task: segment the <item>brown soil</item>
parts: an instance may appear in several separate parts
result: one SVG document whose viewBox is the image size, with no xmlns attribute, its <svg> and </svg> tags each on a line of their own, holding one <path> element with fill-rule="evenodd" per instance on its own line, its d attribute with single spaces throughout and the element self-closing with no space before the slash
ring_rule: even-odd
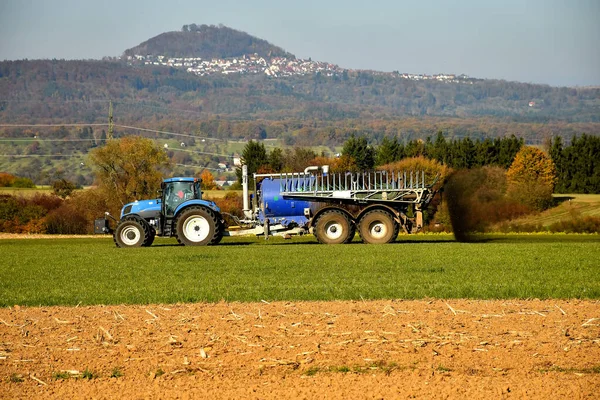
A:
<svg viewBox="0 0 600 400">
<path fill-rule="evenodd" d="M 172 305 L 21 308 L 0 309 L 0 398 L 258 398 L 263 399 L 298 398 L 487 398 L 562 398 L 567 399 L 600 398 L 600 301 L 503 301 L 433 300 L 423 301 L 180 304 Z"/>
</svg>

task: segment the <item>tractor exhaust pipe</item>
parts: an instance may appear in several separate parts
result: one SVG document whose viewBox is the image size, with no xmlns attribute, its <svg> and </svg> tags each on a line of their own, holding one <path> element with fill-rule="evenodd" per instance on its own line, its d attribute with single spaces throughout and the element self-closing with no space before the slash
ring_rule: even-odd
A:
<svg viewBox="0 0 600 400">
<path fill-rule="evenodd" d="M 242 165 L 242 177 L 243 199 L 243 213 L 246 219 L 252 219 L 252 214 L 251 210 L 249 206 L 249 199 L 248 176 L 248 169 L 247 165 Z"/>
</svg>

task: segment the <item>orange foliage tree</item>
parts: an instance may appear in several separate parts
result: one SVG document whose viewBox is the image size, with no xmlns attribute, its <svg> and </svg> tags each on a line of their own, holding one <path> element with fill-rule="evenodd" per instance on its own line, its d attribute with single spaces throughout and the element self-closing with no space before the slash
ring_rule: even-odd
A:
<svg viewBox="0 0 600 400">
<path fill-rule="evenodd" d="M 555 166 L 550 157 L 541 150 L 537 148 L 528 146 L 523 146 L 516 156 L 506 174 L 508 187 L 508 196 L 521 203 L 538 210 L 542 210 L 548 208 L 552 203 L 552 195 L 557 179 Z"/>
<path fill-rule="evenodd" d="M 202 190 L 215 190 L 217 189 L 217 185 L 215 181 L 214 177 L 210 171 L 206 169 L 201 173 L 200 177 L 201 179 L 201 186 Z"/>
</svg>

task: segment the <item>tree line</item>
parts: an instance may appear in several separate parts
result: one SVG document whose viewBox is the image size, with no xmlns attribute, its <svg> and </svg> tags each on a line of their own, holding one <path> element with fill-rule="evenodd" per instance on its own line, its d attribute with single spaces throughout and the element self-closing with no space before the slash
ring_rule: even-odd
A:
<svg viewBox="0 0 600 400">
<path fill-rule="evenodd" d="M 447 140 L 440 131 L 433 140 L 428 136 L 426 140 L 416 139 L 403 143 L 395 136 L 385 136 L 378 145 L 371 145 L 366 136 L 352 136 L 344 142 L 342 153 L 335 159 L 323 154 L 319 155 L 312 150 L 300 147 L 284 150 L 278 148 L 268 153 L 263 143 L 250 140 L 242 152 L 242 160 L 249 168 L 249 173 L 260 172 L 298 172 L 310 165 L 330 163 L 338 170 L 351 171 L 367 171 L 408 158 L 421 157 L 437 161 L 441 165 L 457 170 L 491 166 L 508 170 L 514 162 L 516 156 L 524 146 L 524 140 L 513 135 L 509 137 L 477 139 L 465 138 Z M 585 135 L 579 137 L 574 136 L 569 146 L 564 146 L 561 138 L 557 137 L 548 143 L 549 155 L 556 171 L 556 180 L 551 186 L 556 193 L 600 193 L 600 137 Z M 241 183 L 241 174 L 238 170 L 238 179 Z"/>
<path fill-rule="evenodd" d="M 553 139 L 550 145 L 550 155 L 556 167 L 558 180 L 555 190 L 559 193 L 600 193 L 600 137 L 583 134 L 579 137 L 575 136 L 571 141 L 570 145 L 564 146 L 561 136 Z"/>
</svg>

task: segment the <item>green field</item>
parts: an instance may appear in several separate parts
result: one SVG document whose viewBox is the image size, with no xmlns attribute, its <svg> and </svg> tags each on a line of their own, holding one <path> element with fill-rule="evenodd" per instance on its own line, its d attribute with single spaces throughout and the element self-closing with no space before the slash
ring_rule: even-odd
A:
<svg viewBox="0 0 600 400">
<path fill-rule="evenodd" d="M 294 239 L 226 238 L 216 247 L 179 247 L 174 239 L 159 239 L 151 248 L 117 249 L 110 238 L 0 240 L 0 306 L 22 305 L 133 304 L 191 302 L 300 300 L 454 298 L 500 299 L 505 298 L 600 298 L 600 235 L 564 235 L 521 235 L 483 236 L 477 243 L 458 243 L 449 235 L 431 235 L 401 236 L 397 243 L 381 246 L 358 243 L 336 246 L 318 245 L 312 235 Z"/>
<path fill-rule="evenodd" d="M 595 217 L 600 217 L 600 194 L 555 194 L 556 206 L 542 212 L 529 215 L 511 222 L 516 225 L 522 225 L 526 224 L 547 227 L 554 223 L 575 218 L 588 216 Z"/>
<path fill-rule="evenodd" d="M 52 194 L 53 192 L 50 186 L 39 186 L 35 188 L 22 188 L 4 187 L 0 187 L 0 195 L 11 195 L 27 197 L 32 197 L 37 194 Z"/>
</svg>

